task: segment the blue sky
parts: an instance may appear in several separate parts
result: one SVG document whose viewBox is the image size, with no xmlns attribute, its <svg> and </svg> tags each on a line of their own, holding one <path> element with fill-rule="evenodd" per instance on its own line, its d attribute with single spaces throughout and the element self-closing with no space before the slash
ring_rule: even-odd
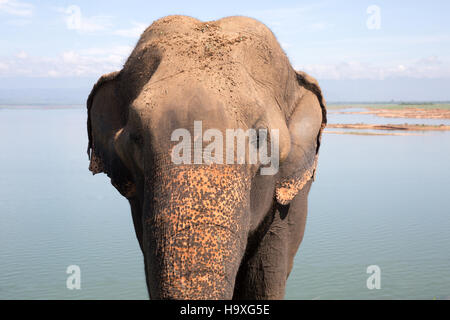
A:
<svg viewBox="0 0 450 320">
<path fill-rule="evenodd" d="M 8 89 L 9 85 L 25 83 L 30 87 L 46 84 L 50 86 L 61 82 L 91 85 L 101 74 L 119 69 L 137 41 L 142 30 L 158 18 L 171 14 L 185 14 L 204 20 L 211 20 L 230 15 L 243 15 L 257 18 L 272 29 L 288 55 L 294 67 L 306 71 L 331 87 L 330 91 L 347 90 L 349 94 L 335 95 L 338 100 L 354 100 L 355 94 L 344 84 L 367 83 L 362 92 L 370 99 L 387 100 L 391 98 L 407 100 L 421 98 L 417 90 L 425 91 L 422 99 L 450 100 L 450 93 L 442 93 L 442 87 L 450 84 L 450 1 L 444 1 L 275 1 L 132 1 L 48 1 L 0 0 L 0 89 Z M 410 83 L 412 95 L 408 97 L 408 91 L 397 97 L 395 93 L 383 94 L 383 86 L 392 91 L 392 87 L 404 87 Z M 370 85 L 376 85 L 379 94 L 371 97 Z"/>
</svg>

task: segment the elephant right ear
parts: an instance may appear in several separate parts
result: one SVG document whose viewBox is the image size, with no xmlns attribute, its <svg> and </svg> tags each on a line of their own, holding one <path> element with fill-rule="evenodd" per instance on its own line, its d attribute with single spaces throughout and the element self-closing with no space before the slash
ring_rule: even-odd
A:
<svg viewBox="0 0 450 320">
<path fill-rule="evenodd" d="M 115 137 L 126 124 L 127 120 L 128 110 L 127 106 L 122 96 L 119 84 L 120 72 L 114 72 L 102 76 L 94 86 L 88 98 L 87 103 L 88 118 L 87 123 L 89 142 L 87 151 L 90 161 L 89 169 L 94 174 L 104 172 L 111 178 L 111 182 L 116 189 L 124 196 L 128 198 L 135 194 L 135 185 L 129 171 L 125 166 L 116 151 L 114 144 Z"/>
<path fill-rule="evenodd" d="M 94 174 L 102 172 L 109 174 L 110 169 L 109 161 L 112 151 L 112 139 L 117 131 L 124 125 L 124 113 L 120 105 L 120 100 L 118 96 L 116 82 L 119 72 L 114 72 L 101 76 L 94 86 L 87 100 L 87 110 L 88 116 L 87 123 L 88 137 L 89 139 L 87 152 L 90 160 L 89 170 Z"/>
</svg>

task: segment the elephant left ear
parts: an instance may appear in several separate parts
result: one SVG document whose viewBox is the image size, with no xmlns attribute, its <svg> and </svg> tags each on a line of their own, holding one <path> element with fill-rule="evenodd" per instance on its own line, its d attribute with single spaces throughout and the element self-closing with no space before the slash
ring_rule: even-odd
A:
<svg viewBox="0 0 450 320">
<path fill-rule="evenodd" d="M 321 138 L 322 132 L 326 125 L 327 120 L 326 115 L 326 104 L 317 80 L 303 72 L 297 71 L 297 78 L 299 89 L 303 91 L 300 98 L 288 120 L 288 128 L 291 139 L 291 149 L 287 157 L 280 166 L 280 178 L 277 183 L 276 190 L 276 196 L 277 202 L 283 205 L 288 205 L 310 180 L 314 180 L 316 171 Z"/>
</svg>

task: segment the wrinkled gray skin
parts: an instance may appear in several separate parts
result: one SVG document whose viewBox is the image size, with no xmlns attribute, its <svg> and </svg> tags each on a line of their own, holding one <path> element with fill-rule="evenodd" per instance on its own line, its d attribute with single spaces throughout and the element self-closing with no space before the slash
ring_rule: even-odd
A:
<svg viewBox="0 0 450 320">
<path fill-rule="evenodd" d="M 231 17 L 206 23 L 185 16 L 169 16 L 154 22 L 144 33 L 121 71 L 103 76 L 94 87 L 88 99 L 88 121 L 90 170 L 94 173 L 104 172 L 111 178 L 111 182 L 130 203 L 136 234 L 143 253 L 149 296 L 153 299 L 278 299 L 284 297 L 286 280 L 293 266 L 293 259 L 303 237 L 307 212 L 307 198 L 316 168 L 321 134 L 326 122 L 325 102 L 317 82 L 304 73 L 295 71 L 270 30 L 258 21 L 243 17 Z M 225 135 L 225 129 L 279 129 L 279 146 L 280 168 L 276 175 L 261 175 L 261 164 L 174 164 L 170 157 L 174 143 L 170 138 L 174 129 L 187 128 L 192 134 L 194 120 L 203 120 L 203 132 L 211 128 L 220 130 Z"/>
</svg>

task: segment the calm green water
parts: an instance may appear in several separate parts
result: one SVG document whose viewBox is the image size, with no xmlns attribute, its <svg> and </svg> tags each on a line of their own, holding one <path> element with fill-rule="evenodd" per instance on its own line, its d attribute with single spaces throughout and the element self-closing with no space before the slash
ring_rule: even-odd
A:
<svg viewBox="0 0 450 320">
<path fill-rule="evenodd" d="M 420 136 L 365 136 L 324 134 L 317 179 L 311 190 L 307 230 L 288 283 L 286 299 L 449 299 L 450 293 L 450 133 L 428 133 Z M 104 175 L 93 176 L 87 171 L 85 109 L 47 110 L 0 110 L 0 299 L 147 299 L 142 257 L 135 237 L 127 201 L 118 194 Z M 66 267 L 77 264 L 81 269 L 81 290 L 67 290 L 66 285 Z M 366 267 L 377 264 L 381 269 L 381 290 L 368 290 Z"/>
</svg>

